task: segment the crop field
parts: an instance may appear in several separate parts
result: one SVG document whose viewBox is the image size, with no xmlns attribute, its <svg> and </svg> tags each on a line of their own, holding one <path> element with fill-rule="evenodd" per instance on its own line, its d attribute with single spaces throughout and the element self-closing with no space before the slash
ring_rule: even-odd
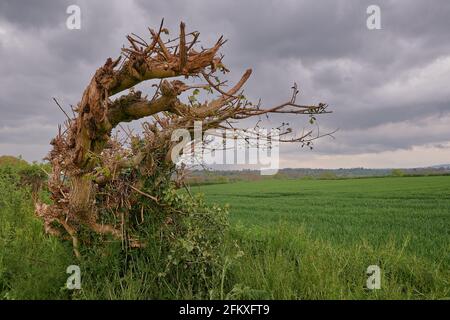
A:
<svg viewBox="0 0 450 320">
<path fill-rule="evenodd" d="M 252 294 L 257 295 L 261 298 L 302 299 L 315 298 L 347 299 L 356 298 L 366 299 L 375 298 L 401 299 L 406 298 L 450 298 L 450 176 L 431 177 L 374 178 L 339 180 L 273 180 L 194 187 L 193 191 L 204 193 L 208 201 L 230 205 L 233 240 L 237 239 L 243 254 L 232 268 L 233 281 Z M 365 288 L 367 276 L 365 272 L 369 265 L 378 265 L 381 270 L 381 287 L 378 291 Z"/>
</svg>

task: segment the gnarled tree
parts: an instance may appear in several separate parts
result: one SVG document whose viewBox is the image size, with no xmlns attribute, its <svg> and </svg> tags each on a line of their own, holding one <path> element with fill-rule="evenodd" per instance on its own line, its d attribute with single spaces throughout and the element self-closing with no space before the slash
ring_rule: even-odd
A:
<svg viewBox="0 0 450 320">
<path fill-rule="evenodd" d="M 130 215 L 138 215 L 144 221 L 146 213 L 140 203 L 144 197 L 156 207 L 166 210 L 172 206 L 161 198 L 158 189 L 172 179 L 177 167 L 169 157 L 171 149 L 176 142 L 171 141 L 172 132 L 177 129 L 193 130 L 195 121 L 202 121 L 202 130 L 230 127 L 231 121 L 273 113 L 284 113 L 307 116 L 314 120 L 314 115 L 328 112 L 326 104 L 310 105 L 296 105 L 297 87 L 293 86 L 293 94 L 288 101 L 275 107 L 265 108 L 259 103 L 254 105 L 243 97 L 242 88 L 251 75 L 251 69 L 247 70 L 236 84 L 225 90 L 226 82 L 219 79 L 216 74 L 229 72 L 218 52 L 225 42 L 222 37 L 209 49 L 198 49 L 199 32 L 186 33 L 184 23 L 180 24 L 179 36 L 171 40 L 162 40 L 168 33 L 161 22 L 160 30 L 149 29 L 150 38 L 148 42 L 136 35 L 127 36 L 129 47 L 123 48 L 121 56 L 115 60 L 110 58 L 94 74 L 74 112 L 74 116 L 51 142 L 53 148 L 48 156 L 53 171 L 48 181 L 53 204 L 36 203 L 36 214 L 44 220 L 46 232 L 73 240 L 75 255 L 79 255 L 78 244 L 81 230 L 88 230 L 96 234 L 109 235 L 126 242 L 130 246 L 145 246 L 145 239 L 138 239 L 126 221 L 132 221 Z M 142 137 L 132 136 L 130 146 L 125 146 L 112 136 L 112 130 L 121 123 L 144 118 L 152 119 L 145 123 Z M 184 102 L 180 94 L 200 88 L 215 93 L 213 100 L 201 102 Z M 146 97 L 132 88 L 141 82 L 159 78 L 159 84 L 154 84 L 155 91 L 152 97 Z M 307 143 L 314 139 L 310 131 L 296 138 L 281 140 Z M 193 85 L 179 79 L 201 78 L 205 84 Z M 129 90 L 113 101 L 110 96 Z M 282 137 L 291 131 L 288 127 Z"/>
</svg>

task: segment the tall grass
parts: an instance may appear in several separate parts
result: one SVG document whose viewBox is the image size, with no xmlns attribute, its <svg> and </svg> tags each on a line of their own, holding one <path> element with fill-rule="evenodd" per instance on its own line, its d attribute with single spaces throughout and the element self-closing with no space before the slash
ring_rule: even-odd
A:
<svg viewBox="0 0 450 320">
<path fill-rule="evenodd" d="M 27 188 L 20 187 L 19 177 L 15 167 L 7 167 L 0 170 L 0 299 L 64 299 L 69 297 L 68 292 L 62 289 L 66 278 L 66 268 L 73 260 L 70 248 L 54 238 L 44 235 L 41 223 L 33 215 L 33 207 L 31 193 Z"/>
<path fill-rule="evenodd" d="M 347 246 L 336 245 L 326 241 L 315 239 L 302 226 L 292 227 L 282 222 L 270 231 L 257 228 L 235 227 L 232 233 L 233 239 L 238 239 L 244 255 L 231 266 L 228 277 L 229 287 L 234 287 L 228 294 L 228 298 L 255 299 L 441 299 L 450 297 L 450 271 L 443 266 L 406 253 L 404 249 L 408 242 L 401 245 L 389 240 L 381 246 L 375 248 L 365 241 Z M 381 269 L 381 290 L 366 289 L 367 276 L 366 271 L 369 265 L 378 265 Z"/>
</svg>

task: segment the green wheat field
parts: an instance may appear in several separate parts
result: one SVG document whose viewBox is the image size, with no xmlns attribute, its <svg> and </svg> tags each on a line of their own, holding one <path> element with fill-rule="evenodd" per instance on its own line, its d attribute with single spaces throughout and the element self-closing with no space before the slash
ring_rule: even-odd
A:
<svg viewBox="0 0 450 320">
<path fill-rule="evenodd" d="M 254 294 L 261 298 L 290 299 L 412 299 L 428 298 L 437 299 L 450 297 L 450 176 L 434 177 L 372 178 L 340 180 L 274 180 L 215 185 L 195 188 L 195 192 L 203 192 L 209 201 L 230 205 L 232 224 L 232 238 L 237 239 L 245 253 L 240 262 L 233 266 L 235 282 L 252 289 Z M 382 276 L 381 289 L 372 291 L 364 288 L 367 280 L 366 269 L 369 265 L 380 265 Z"/>
<path fill-rule="evenodd" d="M 229 206 L 231 224 L 224 249 L 226 258 L 218 278 L 210 284 L 209 298 L 218 299 L 450 299 L 450 176 L 396 177 L 331 180 L 284 180 L 270 179 L 253 182 L 243 182 L 191 187 L 191 193 L 203 193 L 207 202 Z M 67 266 L 75 262 L 69 245 L 42 234 L 42 223 L 33 216 L 32 202 L 27 191 L 14 188 L 6 181 L 0 179 L 0 299 L 196 299 L 196 295 L 186 284 L 188 279 L 181 280 L 178 286 L 155 286 L 158 270 L 157 259 L 150 259 L 141 266 L 142 261 L 136 261 L 136 267 L 125 274 L 116 271 L 117 261 L 103 261 L 102 254 L 93 253 L 84 264 L 83 287 L 79 292 L 69 292 L 65 287 Z M 381 268 L 381 288 L 373 290 L 366 289 L 367 267 L 375 264 Z"/>
</svg>

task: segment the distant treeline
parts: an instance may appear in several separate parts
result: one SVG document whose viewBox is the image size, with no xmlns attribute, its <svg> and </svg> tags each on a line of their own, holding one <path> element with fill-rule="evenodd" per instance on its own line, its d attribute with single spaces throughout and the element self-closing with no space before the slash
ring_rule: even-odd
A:
<svg viewBox="0 0 450 320">
<path fill-rule="evenodd" d="M 188 173 L 186 182 L 191 185 L 221 184 L 242 181 L 257 181 L 267 179 L 314 179 L 323 180 L 346 179 L 353 179 L 373 177 L 405 176 L 429 176 L 450 175 L 450 164 L 430 167 L 401 169 L 395 168 L 377 169 L 361 168 L 318 169 L 304 168 L 290 168 L 280 169 L 277 174 L 269 176 L 261 175 L 259 170 L 246 169 L 240 170 L 193 170 Z M 50 164 L 46 163 L 35 163 L 29 164 L 23 159 L 11 156 L 0 156 L 0 167 L 5 166 L 12 166 L 18 168 L 23 180 L 32 180 L 32 184 L 37 188 L 40 188 L 46 179 L 46 172 L 51 172 Z"/>
<path fill-rule="evenodd" d="M 190 185 L 197 185 L 220 184 L 241 181 L 256 181 L 268 179 L 315 179 L 322 180 L 345 179 L 353 179 L 375 177 L 390 177 L 394 176 L 399 177 L 406 176 L 429 176 L 450 175 L 450 165 L 439 166 L 423 168 L 394 169 L 376 169 L 356 168 L 324 169 L 292 168 L 280 169 L 277 174 L 270 176 L 261 175 L 259 170 L 194 170 L 189 173 L 187 181 Z"/>
</svg>

